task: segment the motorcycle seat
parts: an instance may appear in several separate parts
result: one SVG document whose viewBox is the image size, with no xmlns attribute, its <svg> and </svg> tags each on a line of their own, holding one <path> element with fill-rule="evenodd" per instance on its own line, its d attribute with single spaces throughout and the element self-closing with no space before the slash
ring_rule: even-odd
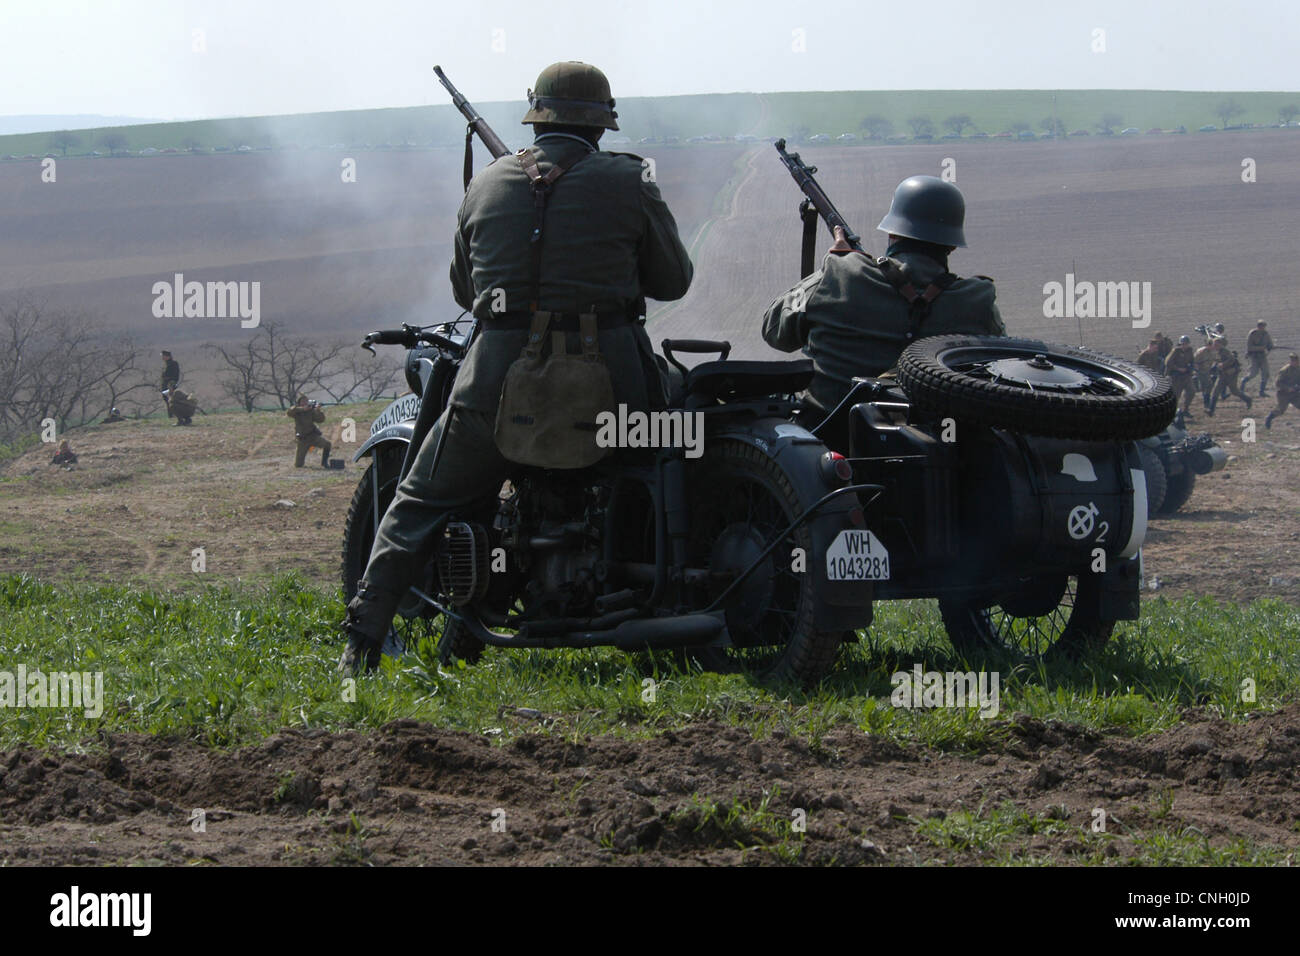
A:
<svg viewBox="0 0 1300 956">
<path fill-rule="evenodd" d="M 683 382 L 683 394 L 696 402 L 736 401 L 776 394 L 789 394 L 806 389 L 814 376 L 814 365 L 811 359 L 778 361 L 724 360 L 705 362 L 690 369 Z"/>
</svg>

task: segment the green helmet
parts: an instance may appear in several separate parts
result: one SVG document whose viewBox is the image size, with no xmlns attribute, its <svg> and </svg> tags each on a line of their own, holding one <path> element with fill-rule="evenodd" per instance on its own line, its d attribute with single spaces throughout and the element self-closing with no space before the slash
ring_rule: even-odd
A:
<svg viewBox="0 0 1300 956">
<path fill-rule="evenodd" d="M 965 205 L 961 191 L 954 185 L 934 176 L 913 176 L 903 181 L 896 189 L 890 209 L 877 228 L 887 233 L 945 246 L 966 247 L 963 229 Z"/>
<path fill-rule="evenodd" d="M 577 61 L 565 61 L 552 64 L 543 70 L 536 81 L 536 87 L 527 91 L 530 108 L 522 120 L 522 124 L 551 123 L 598 127 L 613 130 L 619 130 L 608 80 L 599 68 Z"/>
</svg>

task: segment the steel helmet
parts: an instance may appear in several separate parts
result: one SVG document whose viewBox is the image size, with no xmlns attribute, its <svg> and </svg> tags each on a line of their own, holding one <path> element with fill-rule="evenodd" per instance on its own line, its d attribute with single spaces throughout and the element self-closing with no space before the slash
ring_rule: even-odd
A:
<svg viewBox="0 0 1300 956">
<path fill-rule="evenodd" d="M 534 89 L 528 90 L 529 110 L 522 119 L 522 124 L 551 123 L 598 127 L 613 130 L 619 130 L 609 83 L 603 72 L 594 66 L 577 61 L 562 61 L 547 66 L 539 75 Z"/>
<path fill-rule="evenodd" d="M 1189 336 L 1185 335 L 1181 335 L 1179 339 L 1179 345 L 1188 345 L 1191 341 Z"/>
<path fill-rule="evenodd" d="M 963 229 L 965 210 L 964 196 L 955 185 L 933 176 L 913 176 L 903 181 L 896 189 L 890 210 L 877 227 L 882 232 L 946 246 L 966 247 Z"/>
</svg>

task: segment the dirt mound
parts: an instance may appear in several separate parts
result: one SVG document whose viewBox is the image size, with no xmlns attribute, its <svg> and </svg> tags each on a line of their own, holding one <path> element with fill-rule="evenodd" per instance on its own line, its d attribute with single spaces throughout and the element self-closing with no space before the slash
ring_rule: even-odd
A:
<svg viewBox="0 0 1300 956">
<path fill-rule="evenodd" d="M 140 735 L 105 736 L 95 753 L 52 754 L 28 748 L 0 753 L 0 839 L 3 862 L 57 864 L 97 862 L 332 863 L 836 863 L 980 862 L 1008 852 L 1067 862 L 1085 852 L 1125 858 L 1150 834 L 1197 831 L 1214 846 L 1244 838 L 1257 846 L 1296 848 L 1300 815 L 1300 704 L 1236 725 L 1192 711 L 1175 731 L 1135 741 L 1020 716 L 1004 724 L 1005 743 L 986 754 L 954 755 L 924 748 L 904 748 L 849 728 L 837 728 L 815 745 L 778 733 L 763 739 L 711 722 L 641 741 L 523 736 L 501 746 L 489 739 L 400 719 L 373 733 L 284 730 L 255 746 L 225 751 Z M 1018 813 L 1021 824 L 994 840 L 959 836 L 972 821 L 988 820 L 991 812 Z M 1105 809 L 1114 839 L 1088 841 L 1097 808 Z M 943 824 L 963 821 L 954 839 Z"/>
</svg>

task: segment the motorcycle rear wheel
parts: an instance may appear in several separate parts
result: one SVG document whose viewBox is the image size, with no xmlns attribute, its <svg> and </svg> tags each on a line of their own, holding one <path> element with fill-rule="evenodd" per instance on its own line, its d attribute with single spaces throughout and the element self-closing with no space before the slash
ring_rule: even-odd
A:
<svg viewBox="0 0 1300 956">
<path fill-rule="evenodd" d="M 842 634 L 817 630 L 814 625 L 814 594 L 812 572 L 792 570 L 793 558 L 799 548 L 805 556 L 811 553 L 811 535 L 805 525 L 789 533 L 725 604 L 729 636 L 724 643 L 688 649 L 687 656 L 706 669 L 727 672 L 744 671 L 765 682 L 815 684 L 833 668 L 842 642 Z M 794 490 L 781 468 L 761 450 L 735 439 L 718 439 L 709 444 L 706 455 L 688 467 L 688 489 L 692 501 L 690 551 L 690 565 L 720 572 L 710 589 L 709 600 L 715 599 L 738 572 L 749 566 L 802 510 Z"/>
</svg>

